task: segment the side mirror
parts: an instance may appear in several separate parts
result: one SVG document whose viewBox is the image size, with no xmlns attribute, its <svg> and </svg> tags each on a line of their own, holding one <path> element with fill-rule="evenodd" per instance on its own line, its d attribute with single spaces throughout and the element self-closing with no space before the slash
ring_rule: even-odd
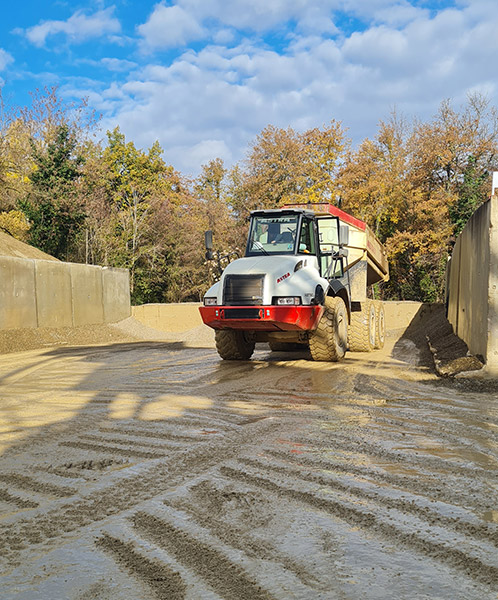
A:
<svg viewBox="0 0 498 600">
<path fill-rule="evenodd" d="M 205 256 L 206 260 L 213 260 L 214 256 L 213 251 L 213 231 L 209 230 L 205 232 L 205 243 L 206 251 Z"/>
<path fill-rule="evenodd" d="M 339 230 L 339 244 L 341 247 L 350 245 L 349 244 L 349 226 L 347 225 L 340 225 Z"/>
</svg>

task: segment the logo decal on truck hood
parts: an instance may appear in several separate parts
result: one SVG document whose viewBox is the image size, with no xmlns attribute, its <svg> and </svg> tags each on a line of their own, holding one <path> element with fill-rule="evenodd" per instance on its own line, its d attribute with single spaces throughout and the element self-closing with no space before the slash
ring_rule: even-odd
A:
<svg viewBox="0 0 498 600">
<path fill-rule="evenodd" d="M 288 272 L 277 279 L 276 282 L 278 284 L 283 281 L 289 277 L 290 277 L 290 273 Z"/>
</svg>

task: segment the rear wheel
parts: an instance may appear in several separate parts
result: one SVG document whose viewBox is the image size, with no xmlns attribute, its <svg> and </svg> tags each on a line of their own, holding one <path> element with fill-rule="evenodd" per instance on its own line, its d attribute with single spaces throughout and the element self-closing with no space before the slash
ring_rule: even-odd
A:
<svg viewBox="0 0 498 600">
<path fill-rule="evenodd" d="M 375 310 L 376 314 L 375 333 L 375 348 L 379 349 L 384 347 L 385 339 L 385 312 L 383 303 L 380 301 L 374 301 Z"/>
<path fill-rule="evenodd" d="M 248 339 L 246 332 L 233 330 L 215 330 L 215 340 L 218 353 L 223 360 L 247 360 L 252 356 L 255 346 L 255 342 Z"/>
<path fill-rule="evenodd" d="M 310 350 L 313 360 L 318 361 L 331 361 L 335 362 L 340 360 L 344 357 L 347 347 L 347 334 L 348 320 L 346 308 L 343 300 L 338 297 L 325 299 L 325 310 L 319 322 L 317 329 L 310 334 L 309 343 Z"/>
<path fill-rule="evenodd" d="M 348 331 L 349 350 L 355 352 L 369 352 L 375 347 L 376 337 L 376 310 L 372 300 L 367 299 L 365 302 L 362 302 L 362 311 L 351 312 L 351 320 Z"/>
</svg>

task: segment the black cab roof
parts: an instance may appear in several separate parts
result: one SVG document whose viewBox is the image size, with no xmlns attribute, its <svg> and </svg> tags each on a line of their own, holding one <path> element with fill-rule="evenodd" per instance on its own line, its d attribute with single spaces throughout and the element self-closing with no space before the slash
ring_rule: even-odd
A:
<svg viewBox="0 0 498 600">
<path fill-rule="evenodd" d="M 295 208 L 283 208 L 279 209 L 263 209 L 251 211 L 250 216 L 272 216 L 285 215 L 290 214 L 303 215 L 309 218 L 315 218 L 316 214 L 314 211 L 310 210 Z"/>
</svg>

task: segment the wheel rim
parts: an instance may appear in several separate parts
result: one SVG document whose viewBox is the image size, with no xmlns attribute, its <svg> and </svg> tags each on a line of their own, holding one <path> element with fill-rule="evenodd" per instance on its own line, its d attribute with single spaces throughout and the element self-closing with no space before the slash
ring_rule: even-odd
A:
<svg viewBox="0 0 498 600">
<path fill-rule="evenodd" d="M 372 349 L 375 345 L 376 337 L 376 317 L 375 308 L 372 304 L 369 313 L 369 332 L 370 344 L 372 347 Z"/>
<path fill-rule="evenodd" d="M 344 310 L 340 310 L 337 314 L 337 329 L 338 341 L 341 348 L 345 350 L 347 348 L 348 330 L 348 324 L 346 316 Z"/>
<path fill-rule="evenodd" d="M 382 309 L 379 311 L 378 324 L 378 338 L 380 343 L 383 344 L 385 340 L 385 317 L 384 312 Z"/>
</svg>

